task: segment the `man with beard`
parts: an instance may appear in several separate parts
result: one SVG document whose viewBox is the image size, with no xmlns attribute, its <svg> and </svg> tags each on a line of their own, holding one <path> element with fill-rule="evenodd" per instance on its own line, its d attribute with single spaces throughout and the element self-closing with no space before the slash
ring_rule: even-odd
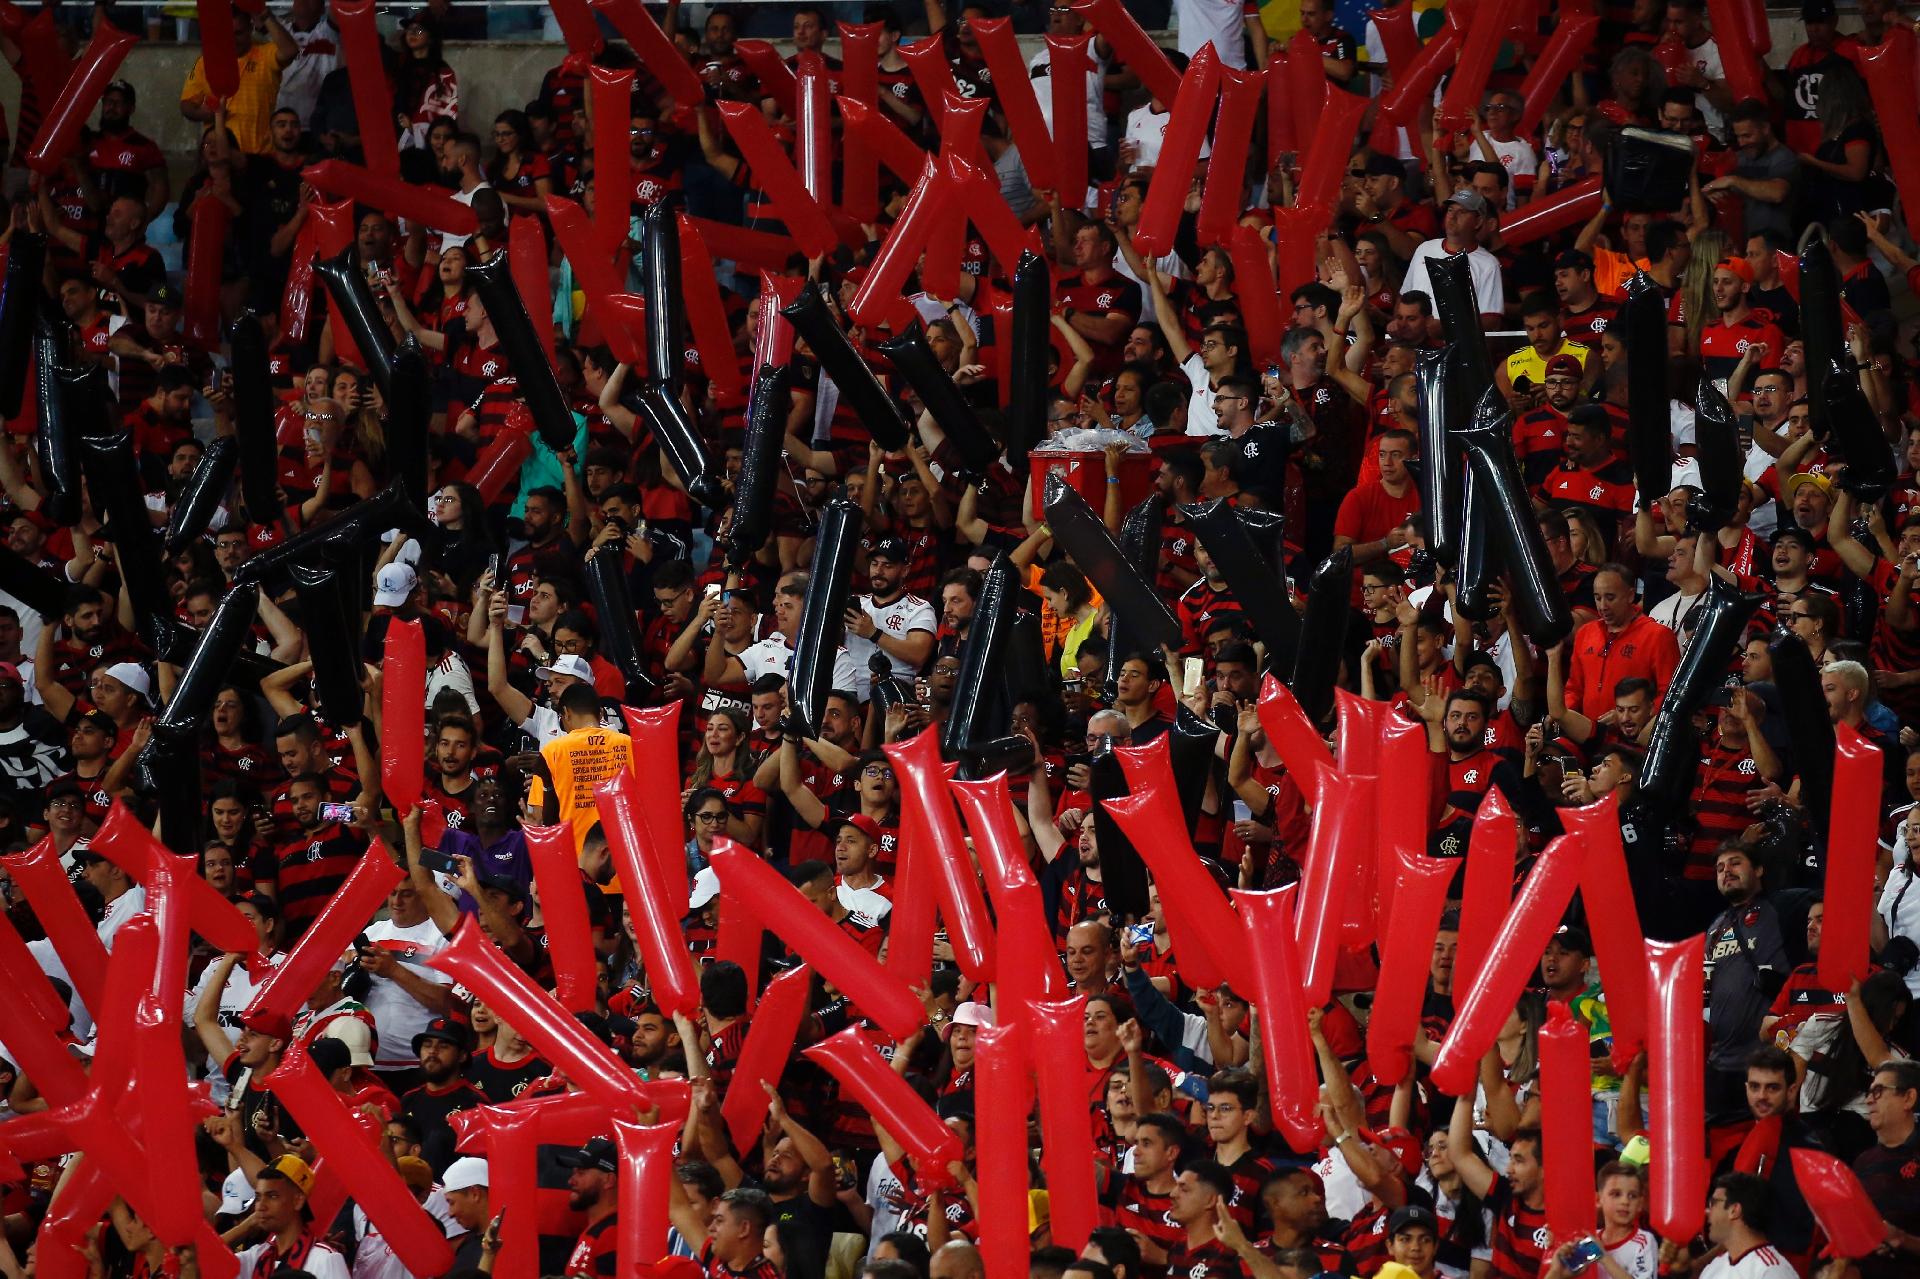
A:
<svg viewBox="0 0 1920 1279">
<path fill-rule="evenodd" d="M 793 572 L 783 576 L 775 589 L 772 606 L 774 632 L 746 649 L 735 658 L 728 657 L 729 667 L 737 661 L 750 685 L 770 673 L 788 678 L 803 616 L 809 578 L 805 572 Z M 843 643 L 836 652 L 832 676 L 833 687 L 850 689 L 864 695 L 868 684 L 865 668 L 857 664 L 849 648 Z"/>
<path fill-rule="evenodd" d="M 1739 1113 L 1748 1074 L 1747 1058 L 1771 1003 L 1791 971 L 1775 906 L 1762 897 L 1762 870 L 1751 852 L 1731 840 L 1720 849 L 1714 864 L 1714 885 L 1726 907 L 1705 931 L 1706 1006 L 1708 1029 L 1706 1112 L 1710 1118 Z M 1698 923 L 1697 917 L 1675 921 L 1690 932 Z"/>
<path fill-rule="evenodd" d="M 1455 1105 L 1447 1134 L 1447 1153 L 1464 1186 L 1493 1212 L 1494 1224 L 1490 1242 L 1495 1276 L 1533 1276 L 1542 1270 L 1549 1233 L 1546 1227 L 1545 1194 L 1541 1160 L 1541 1134 L 1537 1128 L 1522 1128 L 1511 1138 L 1509 1167 L 1504 1175 L 1496 1174 L 1483 1157 L 1473 1134 L 1473 1105 Z"/>
<path fill-rule="evenodd" d="M 51 642 L 50 652 L 36 655 L 36 676 L 42 671 L 75 699 L 85 696 L 94 668 L 124 661 L 139 661 L 145 655 L 139 642 L 114 621 L 106 596 L 95 587 L 78 585 L 72 587 L 62 621 L 66 638 Z M 42 646 L 49 645 L 50 628 L 43 633 Z"/>
<path fill-rule="evenodd" d="M 1744 256 L 1728 256 L 1713 267 L 1710 285 L 1712 302 L 1718 313 L 1718 319 L 1699 330 L 1697 353 L 1705 376 L 1722 381 L 1729 378 L 1752 346 L 1765 348 L 1758 358 L 1761 368 L 1776 367 L 1788 341 L 1778 326 L 1752 308 L 1748 296 L 1753 280 L 1753 269 Z"/>
<path fill-rule="evenodd" d="M 1198 1160 L 1190 1162 L 1176 1179 L 1169 1195 L 1167 1217 L 1183 1234 L 1170 1249 L 1142 1247 L 1143 1258 L 1148 1261 L 1164 1260 L 1168 1274 L 1195 1279 L 1235 1279 L 1249 1273 L 1256 1279 L 1276 1279 L 1285 1272 L 1250 1243 L 1229 1204 L 1237 1193 L 1233 1177 L 1218 1161 Z"/>
<path fill-rule="evenodd" d="M 1595 264 L 1591 256 L 1577 248 L 1563 251 L 1553 262 L 1554 289 L 1561 304 L 1560 327 L 1567 337 L 1591 349 L 1598 349 L 1603 334 L 1620 308 L 1617 301 L 1601 294 L 1594 284 Z"/>
<path fill-rule="evenodd" d="M 1612 444 L 1612 424 L 1603 406 L 1588 403 L 1570 409 L 1562 435 L 1562 459 L 1536 487 L 1536 499 L 1558 509 L 1590 514 L 1603 532 L 1610 530 L 1632 511 L 1635 491 L 1631 464 L 1615 455 Z"/>
<path fill-rule="evenodd" d="M 485 1104 L 488 1099 L 464 1077 L 465 1068 L 471 1049 L 471 1033 L 466 1026 L 445 1017 L 434 1017 L 411 1041 L 422 1082 L 402 1096 L 402 1113 L 415 1124 L 423 1138 L 422 1156 L 434 1167 L 436 1174 L 444 1172 L 457 1156 L 454 1147 L 455 1135 L 447 1120 L 450 1114 Z"/>
<path fill-rule="evenodd" d="M 676 1026 L 649 997 L 642 1000 L 628 998 L 624 992 L 609 1000 L 610 1010 L 628 1017 L 633 1023 L 626 1059 L 644 1079 L 651 1080 L 669 1076 L 678 1077 L 681 1071 L 667 1067 L 684 1067 L 684 1048 Z"/>
<path fill-rule="evenodd" d="M 450 715 L 441 718 L 434 734 L 425 789 L 426 796 L 441 803 L 448 827 L 465 830 L 471 823 L 471 809 L 479 780 L 472 765 L 476 747 L 476 732 L 472 721 L 464 717 Z"/>
<path fill-rule="evenodd" d="M 878 920 L 865 914 L 849 910 L 841 901 L 835 889 L 833 866 L 827 863 L 811 861 L 789 865 L 787 877 L 807 900 L 817 908 L 857 945 L 878 959 L 885 939 L 885 934 Z"/>
<path fill-rule="evenodd" d="M 564 1273 L 567 1279 L 582 1279 L 616 1275 L 619 1232 L 617 1214 L 619 1197 L 617 1180 L 618 1160 L 615 1143 L 608 1137 L 593 1137 L 578 1150 L 559 1154 L 559 1164 L 568 1170 L 569 1211 L 586 1214 L 586 1223 L 567 1261 Z M 675 1191 L 674 1204 L 685 1205 L 684 1193 Z"/>
<path fill-rule="evenodd" d="M 97 197 L 110 200 L 126 197 L 141 201 L 148 221 L 158 217 L 172 197 L 164 154 L 152 140 L 131 126 L 131 117 L 136 107 L 136 92 L 132 83 L 124 79 L 111 82 L 101 97 L 98 129 L 89 132 L 82 161 Z"/>
<path fill-rule="evenodd" d="M 373 1067 L 396 1084 L 405 1084 L 418 1064 L 406 1049 L 434 1018 L 443 1016 L 449 1011 L 451 978 L 425 965 L 427 960 L 447 947 L 447 938 L 431 920 L 419 893 L 408 880 L 402 880 L 387 895 L 388 918 L 370 923 L 363 932 L 367 946 L 356 946 L 358 967 L 371 977 L 363 1001 L 374 1020 L 379 1050 Z"/>
<path fill-rule="evenodd" d="M 1430 747 L 1447 754 L 1449 785 L 1438 833 L 1439 853 L 1446 856 L 1464 856 L 1474 815 L 1488 791 L 1496 784 L 1510 797 L 1521 793 L 1521 780 L 1510 760 L 1486 746 L 1485 734 L 1492 707 L 1488 696 L 1473 688 L 1456 688 L 1443 699 L 1428 696 L 1418 709 L 1427 720 Z"/>
<path fill-rule="evenodd" d="M 277 308 L 289 272 L 294 244 L 309 215 L 308 198 L 313 194 L 301 174 L 311 157 L 305 147 L 301 115 L 284 105 L 273 112 L 268 124 L 268 153 L 245 166 L 239 175 L 244 216 L 234 229 L 245 237 L 242 253 L 247 264 L 250 303 L 271 312 Z"/>
<path fill-rule="evenodd" d="M 1039 881 L 1055 941 L 1062 943 L 1073 925 L 1104 914 L 1106 907 L 1095 820 L 1087 808 L 1071 808 L 1060 816 L 1073 822 L 1065 834 L 1054 813 L 1045 760 L 1037 748 L 1028 781 L 1027 817 L 1045 864 Z M 1114 729 L 1125 721 L 1116 712 L 1102 711 L 1089 722 L 1089 735 L 1099 731 L 1101 725 Z M 1073 856 L 1061 856 L 1071 840 Z M 1083 773 L 1086 765 L 1076 765 Z"/>
<path fill-rule="evenodd" d="M 1568 416 L 1580 401 L 1583 372 L 1579 359 L 1570 354 L 1556 354 L 1547 360 L 1543 380 L 1545 403 L 1530 409 L 1517 419 L 1513 427 L 1514 446 L 1529 486 L 1537 487 L 1545 482 L 1564 455 L 1564 438 Z"/>
<path fill-rule="evenodd" d="M 156 480 L 179 444 L 193 440 L 191 413 L 196 386 L 192 373 L 183 366 L 166 364 L 158 352 L 153 353 L 154 369 L 146 383 L 151 393 L 129 404 L 124 397 L 125 388 L 134 381 L 132 366 L 145 349 L 124 327 L 114 338 L 115 348 L 121 352 L 124 423 L 133 432 L 136 452 L 145 479 Z M 180 303 L 171 286 L 162 286 L 148 304 L 149 309 L 163 309 Z"/>
<path fill-rule="evenodd" d="M 762 1137 L 763 1173 L 760 1184 L 772 1206 L 772 1221 L 780 1225 L 788 1279 L 824 1279 L 835 1214 L 837 1182 L 831 1153 L 824 1143 L 789 1114 L 777 1089 L 768 1083 L 761 1083 L 769 1098 L 768 1124 Z"/>
<path fill-rule="evenodd" d="M 896 677 L 913 679 L 931 654 L 939 623 L 931 604 L 905 590 L 906 573 L 911 561 L 906 540 L 894 534 L 877 539 L 869 552 L 867 566 L 870 593 L 856 598 L 846 611 L 847 644 L 858 670 L 867 670 L 867 661 L 876 648 L 890 659 Z"/>
<path fill-rule="evenodd" d="M 12 802 L 23 816 L 35 819 L 48 785 L 68 769 L 67 735 L 49 713 L 26 702 L 24 678 L 16 665 L 0 662 L 0 797 Z"/>
<path fill-rule="evenodd" d="M 291 838 L 283 838 L 273 851 L 274 877 L 270 892 L 281 904 L 289 946 L 298 939 L 350 874 L 368 848 L 366 839 L 348 826 L 323 816 L 322 804 L 333 802 L 324 776 L 307 771 L 293 778 L 286 792 L 295 829 Z"/>
</svg>

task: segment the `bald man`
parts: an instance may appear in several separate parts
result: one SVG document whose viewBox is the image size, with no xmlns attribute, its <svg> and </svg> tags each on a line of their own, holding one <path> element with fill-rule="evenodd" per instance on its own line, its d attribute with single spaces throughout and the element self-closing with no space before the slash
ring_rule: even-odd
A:
<svg viewBox="0 0 1920 1279">
<path fill-rule="evenodd" d="M 944 1245 L 932 1255 L 929 1270 L 929 1279 L 985 1279 L 984 1266 L 979 1249 L 972 1244 L 961 1240 L 953 1240 Z"/>
<path fill-rule="evenodd" d="M 1065 964 L 1072 995 L 1110 994 L 1120 989 L 1111 927 L 1100 920 L 1086 920 L 1072 926 L 1067 933 L 1065 951 Z"/>
</svg>

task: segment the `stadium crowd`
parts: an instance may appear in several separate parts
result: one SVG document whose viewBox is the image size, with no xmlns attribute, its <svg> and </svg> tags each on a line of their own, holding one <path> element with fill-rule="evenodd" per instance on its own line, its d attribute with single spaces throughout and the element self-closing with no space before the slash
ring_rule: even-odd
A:
<svg viewBox="0 0 1920 1279">
<path fill-rule="evenodd" d="M 249 1279 L 505 1275 L 504 1227 L 537 1234 L 525 1276 L 699 1273 L 712 1279 L 1000 1279 L 981 1251 L 976 1039 L 1027 1015 L 963 968 L 951 905 L 915 984 L 923 1025 L 902 1040 L 816 972 L 788 1055 L 735 1080 L 767 983 L 799 959 L 776 918 L 755 964 L 723 935 L 731 891 L 714 865 L 736 846 L 764 859 L 838 932 L 883 966 L 908 864 L 931 865 L 933 828 L 905 800 L 899 746 L 932 733 L 965 777 L 1004 771 L 1054 950 L 1053 992 L 1083 1028 L 1085 1136 L 1094 1152 L 1094 1228 L 1063 1237 L 1037 1122 L 1025 1227 L 1035 1279 L 1890 1279 L 1920 1272 L 1920 256 L 1896 149 L 1919 145 L 1920 120 L 1885 121 L 1858 65 L 1865 48 L 1911 39 L 1889 0 L 1811 0 L 1757 72 L 1765 94 L 1737 100 L 1707 3 L 1477 4 L 1512 15 L 1463 95 L 1442 74 L 1415 113 L 1385 116 L 1396 14 L 1344 30 L 1329 0 L 1298 0 L 1299 38 L 1270 38 L 1255 5 L 1175 0 L 1165 66 L 1148 73 L 1087 23 L 1097 5 L 1015 6 L 1037 94 L 995 80 L 993 6 L 667 6 L 651 50 L 612 38 L 618 6 L 491 122 L 462 109 L 463 69 L 442 41 L 471 33 L 476 9 L 439 3 L 394 15 L 373 91 L 321 0 L 231 15 L 237 87 L 217 93 L 213 40 L 174 104 L 119 79 L 59 163 L 9 170 L 0 567 L 0 977 L 62 996 L 65 1022 L 0 1014 L 0 1277 L 212 1275 L 213 1234 Z M 1268 1014 L 1233 984 L 1196 987 L 1144 857 L 1104 810 L 1115 751 L 1172 740 L 1191 849 L 1222 892 L 1282 890 L 1308 877 L 1328 818 L 1296 743 L 1274 737 L 1260 697 L 1298 674 L 1257 619 L 1301 614 L 1340 690 L 1425 733 L 1431 800 L 1409 853 L 1463 864 L 1508 831 L 1516 892 L 1578 805 L 1620 825 L 1630 900 L 1576 899 L 1561 912 L 1471 1084 L 1452 1096 L 1432 1072 L 1475 937 L 1464 874 L 1438 916 L 1404 1077 L 1378 1078 L 1369 1017 L 1393 928 L 1343 948 L 1301 1060 L 1317 1073 L 1317 1145 L 1276 1119 Z M 169 1014 L 208 1103 L 189 1166 L 212 1233 L 180 1243 L 79 1188 L 92 1154 L 26 1157 L 60 1093 L 20 1048 L 45 1029 L 67 1059 L 104 1074 L 106 1011 L 83 998 L 51 912 L 81 908 L 109 955 L 147 914 L 151 882 L 91 841 L 122 805 L 257 934 L 251 951 L 225 951 L 195 928 L 183 1002 Z M 646 1085 L 688 1081 L 665 1197 L 672 1261 L 618 1270 L 632 1170 L 611 1130 L 537 1145 L 537 1178 L 508 1184 L 460 1112 L 542 1103 L 583 1085 L 536 1047 L 530 1007 L 491 1005 L 431 962 L 465 922 L 543 990 L 557 987 L 553 880 L 537 876 L 529 828 L 566 827 L 598 983 L 576 1021 Z M 1016 264 L 995 254 L 977 204 L 908 260 L 901 305 L 850 311 L 915 202 L 841 109 L 824 188 L 835 243 L 814 255 L 740 108 L 797 147 L 796 80 L 856 91 L 841 33 L 859 18 L 886 136 L 989 175 L 967 199 L 1003 202 L 1048 279 L 1044 421 L 1013 381 L 1023 364 Z M 1649 941 L 1704 937 L 1702 1131 L 1711 1185 L 1685 1237 L 1659 1237 L 1649 1216 L 1650 1051 L 1616 1054 L 1610 976 L 1595 960 L 1604 915 L 1630 910 Z M 1540 640 L 1519 574 L 1463 586 L 1469 559 L 1437 545 L 1429 389 L 1442 350 L 1485 340 L 1489 406 L 1505 415 L 1529 524 L 1568 610 L 1570 628 Z M 697 1009 L 667 1011 L 595 787 L 627 768 L 671 780 L 688 899 L 670 904 L 698 977 Z M 1265 66 L 1326 83 L 1322 126 L 1283 146 L 1268 105 L 1188 172 L 1156 172 L 1180 113 L 1153 89 L 1211 52 L 1225 83 Z M 1567 1012 L 1591 1046 L 1591 1216 L 1572 1234 L 1549 1230 L 1541 1032 Z M 853 1026 L 952 1133 L 959 1157 L 932 1168 L 804 1048 Z M 396 883 L 285 1012 L 254 997 L 367 858 L 397 858 Z M 448 1240 L 450 1269 L 410 1268 L 365 1205 L 324 1191 L 326 1163 L 383 1160 Z M 10 149 L 17 167 L 63 102 L 35 66 L 87 42 L 86 25 L 6 4 L 0 45 L 25 86 Z M 1649 491 L 1634 444 L 1629 292 L 1657 290 L 1670 486 Z M 1864 1255 L 1830 1257 L 1792 1152 L 1812 1150 L 1851 1167 L 1881 1224 Z M 1054 61 L 1086 47 L 1084 191 L 1021 154 L 1036 104 L 1049 128 Z M 423 776 L 395 796 L 384 758 L 395 623 L 425 638 Z M 375 144 L 398 143 L 396 173 L 472 212 L 466 233 L 314 185 L 325 160 L 377 170 Z M 1829 866 L 1872 864 L 1870 964 L 1844 989 L 1821 980 Z M 474 277 L 506 255 L 569 412 L 559 435 L 527 415 L 532 370 Z M 772 310 L 805 292 L 878 376 L 904 440 Z M 363 1150 L 320 1149 L 275 1087 L 303 1059 L 370 1129 Z M 595 226 L 646 318 L 601 304 L 564 249 L 564 196 Z M 204 710 L 168 714 L 234 590 L 263 586 Z M 55 434 L 129 454 L 142 499 L 65 488 Z M 321 590 L 272 559 L 380 507 L 372 532 Z M 1879 808 L 1863 824 L 1833 787 L 1836 733 L 1879 751 Z M 897 364 L 902 334 L 991 442 L 985 463 Z M 1710 418 L 1731 406 L 1737 503 L 1703 516 Z M 1344 167 L 1316 226 L 1288 219 L 1309 151 L 1333 147 Z M 1208 511 L 1265 540 L 1264 573 L 1237 575 L 1201 542 Z M 1123 561 L 1055 541 L 1069 478 Z M 1821 226 L 1842 331 L 1818 335 L 1803 233 Z M 706 246 L 672 277 L 647 260 L 649 209 Z M 643 753 L 621 709 L 679 705 L 677 751 Z M 697 314 L 669 369 L 623 362 L 672 313 Z M 197 153 L 172 165 L 143 129 L 174 110 L 205 131 Z M 1568 71 L 1542 88 L 1536 66 L 1563 23 L 1594 26 Z M 1163 645 L 1112 584 L 1129 572 L 1178 624 Z M 1685 733 L 1684 775 L 1643 792 L 1661 731 Z M 1502 230 L 1601 183 L 1576 217 L 1544 236 Z M 341 249 L 371 307 L 360 317 L 313 260 Z M 155 761 L 184 739 L 200 780 L 182 802 Z M 1464 256 L 1472 313 L 1442 321 L 1443 276 Z M 745 37 L 749 20 L 791 22 L 785 59 Z M 1661 719 L 1693 646 L 1696 681 L 1677 727 Z M 396 393 L 398 358 L 425 363 L 426 402 Z M 1410 3 L 1419 40 L 1443 38 L 1447 7 Z M 753 450 L 756 406 L 773 415 L 771 480 Z M 1387 809 L 1420 792 L 1383 772 L 1368 804 Z M 1307 278 L 1287 280 L 1288 236 L 1312 241 Z M 263 342 L 274 399 L 246 394 Z M 91 18 L 146 31 L 137 9 L 102 7 Z M 67 880 L 33 880 L 28 863 L 56 855 Z M 1204 204 L 1224 181 L 1228 219 L 1208 226 Z M 822 531 L 854 520 L 849 562 Z"/>
</svg>

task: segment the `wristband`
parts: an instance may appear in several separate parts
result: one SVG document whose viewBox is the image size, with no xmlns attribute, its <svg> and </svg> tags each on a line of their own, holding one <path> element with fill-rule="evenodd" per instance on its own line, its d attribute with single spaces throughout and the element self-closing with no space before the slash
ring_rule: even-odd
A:
<svg viewBox="0 0 1920 1279">
<path fill-rule="evenodd" d="M 1122 483 L 1120 477 L 1112 475 L 1106 476 L 1106 484 L 1115 485 Z"/>
</svg>

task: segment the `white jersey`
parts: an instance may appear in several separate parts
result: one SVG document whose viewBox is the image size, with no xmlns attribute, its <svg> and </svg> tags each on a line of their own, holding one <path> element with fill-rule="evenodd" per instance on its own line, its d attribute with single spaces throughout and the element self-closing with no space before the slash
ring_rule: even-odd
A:
<svg viewBox="0 0 1920 1279">
<path fill-rule="evenodd" d="M 375 1049 L 376 1068 L 418 1065 L 411 1041 L 436 1015 L 390 978 L 374 977 L 363 1002 L 376 1020 L 377 1042 Z M 425 961 L 447 947 L 447 938 L 430 919 L 408 928 L 384 920 L 368 925 L 364 934 L 375 947 L 392 955 L 413 977 L 441 985 L 451 984 L 451 977 L 425 965 Z"/>
<path fill-rule="evenodd" d="M 1723 1254 L 1712 1261 L 1703 1272 L 1701 1279 L 1797 1279 L 1798 1272 L 1780 1253 L 1768 1244 L 1762 1244 L 1736 1259 L 1730 1254 Z"/>
<path fill-rule="evenodd" d="M 355 1204 L 351 1213 L 356 1244 L 355 1259 L 352 1269 L 352 1279 L 414 1279 L 412 1275 L 393 1252 L 391 1246 L 370 1221 L 361 1207 Z M 443 1189 L 435 1185 L 429 1192 L 421 1206 L 453 1240 L 465 1234 L 468 1230 L 452 1219 Z"/>
<path fill-rule="evenodd" d="M 776 674 L 785 679 L 789 678 L 794 652 L 784 635 L 778 631 L 750 646 L 739 654 L 749 687 L 765 674 Z M 869 699 L 871 677 L 865 666 L 856 662 L 849 648 L 843 644 L 835 655 L 832 675 L 834 688 L 852 691 L 862 703 Z"/>
<path fill-rule="evenodd" d="M 901 639 L 916 631 L 924 631 L 930 635 L 937 634 L 938 618 L 932 606 L 925 600 L 910 593 L 904 593 L 891 603 L 883 606 L 876 605 L 871 595 L 857 597 L 858 606 L 872 618 L 879 632 Z M 873 653 L 880 650 L 875 640 L 849 636 L 847 645 L 859 669 L 866 669 Z M 912 679 L 919 673 L 914 665 L 888 654 L 897 678 Z"/>
<path fill-rule="evenodd" d="M 1659 1241 L 1651 1231 L 1641 1227 L 1621 1243 L 1607 1249 L 1607 1256 L 1622 1268 L 1631 1279 L 1657 1279 Z"/>
<path fill-rule="evenodd" d="M 344 1258 L 328 1244 L 314 1241 L 296 1268 L 318 1279 L 353 1279 Z M 272 1240 L 246 1249 L 238 1254 L 239 1279 L 268 1279 L 277 1269 Z"/>
<path fill-rule="evenodd" d="M 233 966 L 221 993 L 217 1016 L 220 1026 L 236 1041 L 242 1031 L 241 1016 L 255 994 L 257 982 L 247 962 Z M 230 1084 L 221 1068 L 222 1061 L 209 1054 L 206 1058 L 213 1102 L 224 1105 Z M 214 969 L 210 964 L 185 1000 L 184 1019 L 190 1021 Z M 284 961 L 284 953 L 277 952 L 268 957 L 267 967 L 276 967 Z"/>
</svg>

